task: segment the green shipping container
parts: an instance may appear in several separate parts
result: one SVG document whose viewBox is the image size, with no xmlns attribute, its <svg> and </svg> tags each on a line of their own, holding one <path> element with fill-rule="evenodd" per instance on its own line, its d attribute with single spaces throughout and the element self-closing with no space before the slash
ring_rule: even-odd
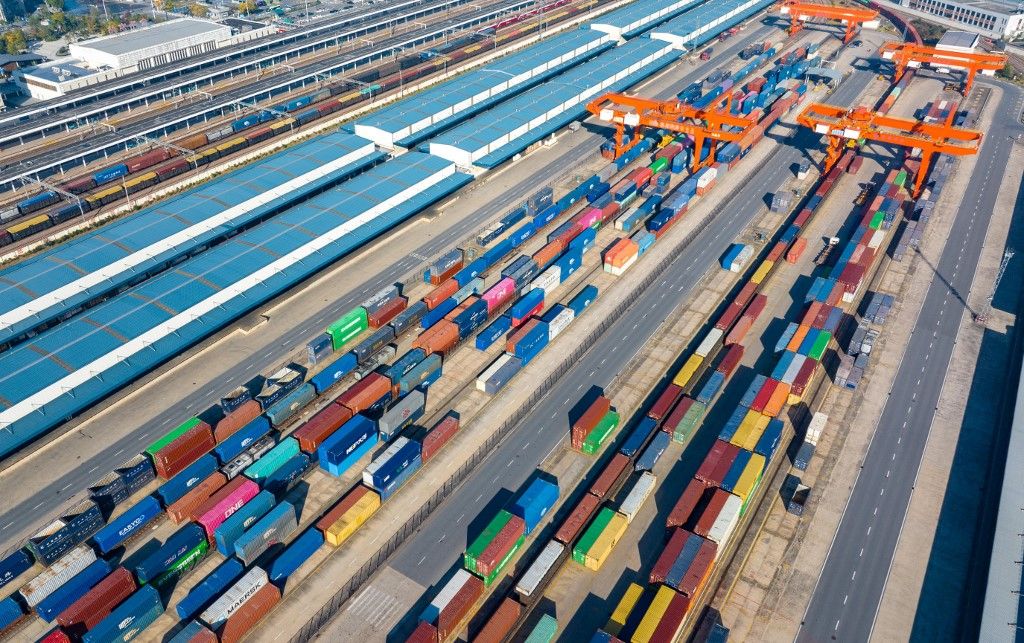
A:
<svg viewBox="0 0 1024 643">
<path fill-rule="evenodd" d="M 616 512 L 610 508 L 604 507 L 598 514 L 590 525 L 577 542 L 573 549 L 572 556 L 574 561 L 585 566 L 585 557 L 594 543 L 611 521 Z"/>
<path fill-rule="evenodd" d="M 583 444 L 582 451 L 588 454 L 593 454 L 597 453 L 601 446 L 618 425 L 620 417 L 618 413 L 614 411 L 609 411 L 595 426 L 593 430 L 587 436 Z"/>
<path fill-rule="evenodd" d="M 495 568 L 490 575 L 483 577 L 485 587 L 489 587 L 501 574 L 509 562 L 525 541 L 525 534 L 523 534 L 510 549 L 499 564 Z"/>
<path fill-rule="evenodd" d="M 818 335 L 812 347 L 809 352 L 809 357 L 816 361 L 820 361 L 831 339 L 831 333 L 823 330 Z"/>
<path fill-rule="evenodd" d="M 144 452 L 152 457 L 159 451 L 176 439 L 200 423 L 199 418 L 193 417 L 169 432 L 146 448 Z"/>
<path fill-rule="evenodd" d="M 869 224 L 869 227 L 874 230 L 879 229 L 881 225 L 884 220 L 885 213 L 881 211 L 877 211 L 873 216 Z"/>
<path fill-rule="evenodd" d="M 255 482 L 260 483 L 275 472 L 293 457 L 299 453 L 299 445 L 295 437 L 287 437 L 253 464 L 246 468 L 243 472 L 246 477 Z"/>
<path fill-rule="evenodd" d="M 156 578 L 153 584 L 158 587 L 170 582 L 174 581 L 197 565 L 203 560 L 208 552 L 209 546 L 208 542 L 202 541 L 195 547 L 184 554 L 164 572 Z"/>
<path fill-rule="evenodd" d="M 665 170 L 668 165 L 668 160 L 665 158 L 659 158 L 648 167 L 656 174 Z"/>
<path fill-rule="evenodd" d="M 678 443 L 685 443 L 690 437 L 702 419 L 707 409 L 706 404 L 699 402 L 694 402 L 684 415 L 673 435 L 673 440 Z"/>
<path fill-rule="evenodd" d="M 740 511 L 740 516 L 744 515 L 747 509 L 750 502 L 755 496 L 758 489 L 761 481 L 763 477 L 763 470 L 758 476 L 746 500 L 742 503 Z"/>
<path fill-rule="evenodd" d="M 359 307 L 347 313 L 339 319 L 327 327 L 326 331 L 331 337 L 334 351 L 338 351 L 343 346 L 368 328 L 368 318 L 365 308 Z"/>
<path fill-rule="evenodd" d="M 464 555 L 464 564 L 466 569 L 473 573 L 477 573 L 477 560 L 494 538 L 509 521 L 513 517 L 507 510 L 501 510 L 489 523 L 484 530 L 470 545 L 467 549 Z"/>
<path fill-rule="evenodd" d="M 907 173 L 905 170 L 901 170 L 896 176 L 893 181 L 894 185 L 902 187 L 905 183 L 907 178 Z"/>
<path fill-rule="evenodd" d="M 525 643 L 550 643 L 556 636 L 558 628 L 556 619 L 546 613 L 538 622 L 529 635 L 525 640 Z"/>
</svg>

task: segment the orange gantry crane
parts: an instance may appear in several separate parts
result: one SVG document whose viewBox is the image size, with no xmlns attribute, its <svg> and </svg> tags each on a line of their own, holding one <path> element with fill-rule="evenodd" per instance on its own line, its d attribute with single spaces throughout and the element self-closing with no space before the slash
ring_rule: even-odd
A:
<svg viewBox="0 0 1024 643">
<path fill-rule="evenodd" d="M 693 172 L 714 162 L 714 146 L 703 163 L 699 157 L 705 140 L 733 142 L 739 140 L 753 124 L 751 120 L 730 114 L 731 94 L 727 94 L 707 108 L 699 109 L 678 100 L 663 101 L 609 92 L 591 101 L 586 107 L 589 112 L 603 121 L 612 123 L 616 126 L 614 158 L 617 158 L 640 142 L 639 130 L 644 127 L 659 128 L 678 133 L 688 134 L 694 136 Z M 624 143 L 625 127 L 633 127 L 634 135 L 628 143 Z M 725 127 L 740 128 L 729 132 Z M 724 101 L 725 105 L 722 110 L 717 109 Z"/>
<path fill-rule="evenodd" d="M 853 38 L 858 27 L 864 25 L 878 27 L 879 12 L 871 9 L 833 5 L 826 5 L 790 0 L 783 3 L 780 8 L 780 12 L 784 15 L 789 15 L 791 22 L 789 30 L 790 35 L 794 35 L 801 30 L 808 19 L 815 18 L 840 21 L 846 28 L 843 44 L 848 44 Z"/>
<path fill-rule="evenodd" d="M 979 72 L 990 76 L 1005 66 L 1008 60 L 1008 55 L 997 53 L 980 53 L 952 51 L 917 44 L 889 42 L 882 46 L 879 51 L 882 58 L 893 62 L 894 67 L 893 82 L 899 82 L 908 68 L 915 68 L 927 63 L 941 69 L 964 70 L 966 74 L 963 90 L 965 96 L 969 93 L 975 77 Z"/>
<path fill-rule="evenodd" d="M 913 156 L 913 150 L 920 150 L 920 169 L 915 177 L 914 194 L 915 198 L 919 195 L 933 156 L 937 154 L 948 154 L 962 156 L 972 155 L 978 152 L 983 135 L 980 131 L 950 126 L 946 123 L 927 123 L 914 119 L 907 119 L 879 114 L 865 107 L 846 108 L 817 103 L 812 103 L 797 117 L 798 123 L 828 138 L 824 170 L 829 171 L 842 154 L 845 141 L 854 146 L 858 141 L 874 141 L 907 148 Z"/>
</svg>

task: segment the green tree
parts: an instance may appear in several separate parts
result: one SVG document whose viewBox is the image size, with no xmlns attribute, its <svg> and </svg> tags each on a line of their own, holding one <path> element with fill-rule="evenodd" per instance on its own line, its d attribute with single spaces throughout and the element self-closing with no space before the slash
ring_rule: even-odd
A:
<svg viewBox="0 0 1024 643">
<path fill-rule="evenodd" d="M 257 7 L 255 0 L 245 0 L 238 5 L 238 13 L 247 15 L 252 12 L 256 11 Z"/>
<path fill-rule="evenodd" d="M 24 50 L 27 46 L 27 39 L 24 32 L 20 29 L 15 28 L 9 30 L 4 33 L 4 45 L 5 49 L 8 54 L 17 54 Z"/>
<path fill-rule="evenodd" d="M 114 34 L 120 32 L 120 22 L 116 17 L 112 17 L 106 21 L 104 25 L 104 33 L 108 34 Z"/>
<path fill-rule="evenodd" d="M 64 11 L 64 0 L 46 0 L 46 4 L 50 9 L 51 11 L 60 12 Z"/>
<path fill-rule="evenodd" d="M 194 3 L 189 6 L 189 12 L 191 16 L 199 18 L 203 18 L 209 16 L 209 10 L 206 6 L 196 3 Z"/>
</svg>

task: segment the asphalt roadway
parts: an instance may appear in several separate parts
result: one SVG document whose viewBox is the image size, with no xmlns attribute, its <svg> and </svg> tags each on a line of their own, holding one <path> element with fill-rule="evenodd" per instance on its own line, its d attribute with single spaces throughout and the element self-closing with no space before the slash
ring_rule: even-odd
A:
<svg viewBox="0 0 1024 643">
<path fill-rule="evenodd" d="M 993 208 L 1014 138 L 1024 131 L 1019 118 L 1024 91 L 1014 86 L 998 83 L 1003 90 L 991 128 L 985 134 L 972 181 L 968 183 L 934 275 L 856 483 L 808 607 L 796 641 L 810 643 L 830 640 L 869 641 L 913 489 L 919 467 L 972 283 Z"/>
<path fill-rule="evenodd" d="M 14 489 L 39 488 L 23 501 L 5 504 L 0 514 L 0 552 L 20 547 L 26 538 L 59 515 L 80 493 L 141 449 L 150 441 L 185 418 L 188 409 L 201 410 L 217 403 L 223 393 L 280 363 L 333 320 L 385 287 L 396 282 L 423 262 L 423 258 L 435 256 L 456 244 L 508 209 L 509 205 L 560 175 L 571 165 L 568 161 L 593 152 L 603 135 L 582 129 L 571 137 L 567 137 L 556 146 L 557 155 L 542 167 L 492 199 L 489 205 L 474 212 L 455 225 L 423 243 L 417 250 L 374 275 L 361 279 L 359 273 L 352 272 L 352 288 L 331 302 L 312 301 L 308 303 L 309 313 L 303 322 L 294 326 L 286 334 L 247 356 L 240 357 L 223 351 L 213 359 L 204 359 L 203 368 L 217 370 L 215 375 L 203 375 L 208 381 L 217 382 L 217 386 L 186 393 L 167 390 L 152 393 L 160 396 L 159 405 L 166 410 L 150 418 L 145 418 L 121 440 L 114 442 L 94 457 L 77 461 L 59 477 L 49 477 L 43 482 L 31 462 L 20 465 L 4 483 Z M 668 88 L 681 88 L 712 71 L 710 64 L 696 66 L 681 79 L 657 77 L 640 85 L 653 93 L 664 94 Z M 750 42 L 778 32 L 775 28 L 762 27 L 746 31 L 727 48 L 717 47 L 712 62 L 730 59 Z M 291 289 L 292 293 L 301 291 L 308 281 Z M 259 308 L 272 309 L 274 301 Z M 51 506 L 50 512 L 40 510 Z"/>
<path fill-rule="evenodd" d="M 664 270 L 661 279 L 640 293 L 635 293 L 633 305 L 593 343 L 599 349 L 592 349 L 581 358 L 537 405 L 446 501 L 439 506 L 395 555 L 389 566 L 424 587 L 434 586 L 459 561 L 468 541 L 467 526 L 486 505 L 505 491 L 518 490 L 547 456 L 565 441 L 569 425 L 569 413 L 591 387 L 605 388 L 651 337 L 670 313 L 688 297 L 705 272 L 765 207 L 764 196 L 780 188 L 790 176 L 792 166 L 805 156 L 804 150 L 817 147 L 817 137 L 801 130 L 798 135 L 776 150 L 742 187 L 721 206 L 710 224 L 690 242 Z M 870 71 L 854 71 L 831 98 L 837 102 L 852 101 L 864 91 L 873 76 Z"/>
</svg>

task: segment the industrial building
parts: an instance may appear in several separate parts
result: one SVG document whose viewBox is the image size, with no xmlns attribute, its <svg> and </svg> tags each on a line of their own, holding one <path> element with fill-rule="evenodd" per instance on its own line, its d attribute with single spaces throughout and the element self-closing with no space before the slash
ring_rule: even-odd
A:
<svg viewBox="0 0 1024 643">
<path fill-rule="evenodd" d="M 901 6 L 933 15 L 970 27 L 985 35 L 995 38 L 1013 39 L 1024 35 L 1024 4 L 999 0 L 901 0 Z"/>
<path fill-rule="evenodd" d="M 183 18 L 153 25 L 142 29 L 81 42 L 70 45 L 70 55 L 94 69 L 142 70 L 211 51 L 230 39 L 233 32 L 229 26 L 210 21 L 187 18 Z"/>
<path fill-rule="evenodd" d="M 35 99 L 44 100 L 63 96 L 74 90 L 105 80 L 112 72 L 100 73 L 87 67 L 82 60 L 72 57 L 65 57 L 35 66 L 14 70 L 12 77 L 22 93 L 27 94 Z"/>
</svg>

